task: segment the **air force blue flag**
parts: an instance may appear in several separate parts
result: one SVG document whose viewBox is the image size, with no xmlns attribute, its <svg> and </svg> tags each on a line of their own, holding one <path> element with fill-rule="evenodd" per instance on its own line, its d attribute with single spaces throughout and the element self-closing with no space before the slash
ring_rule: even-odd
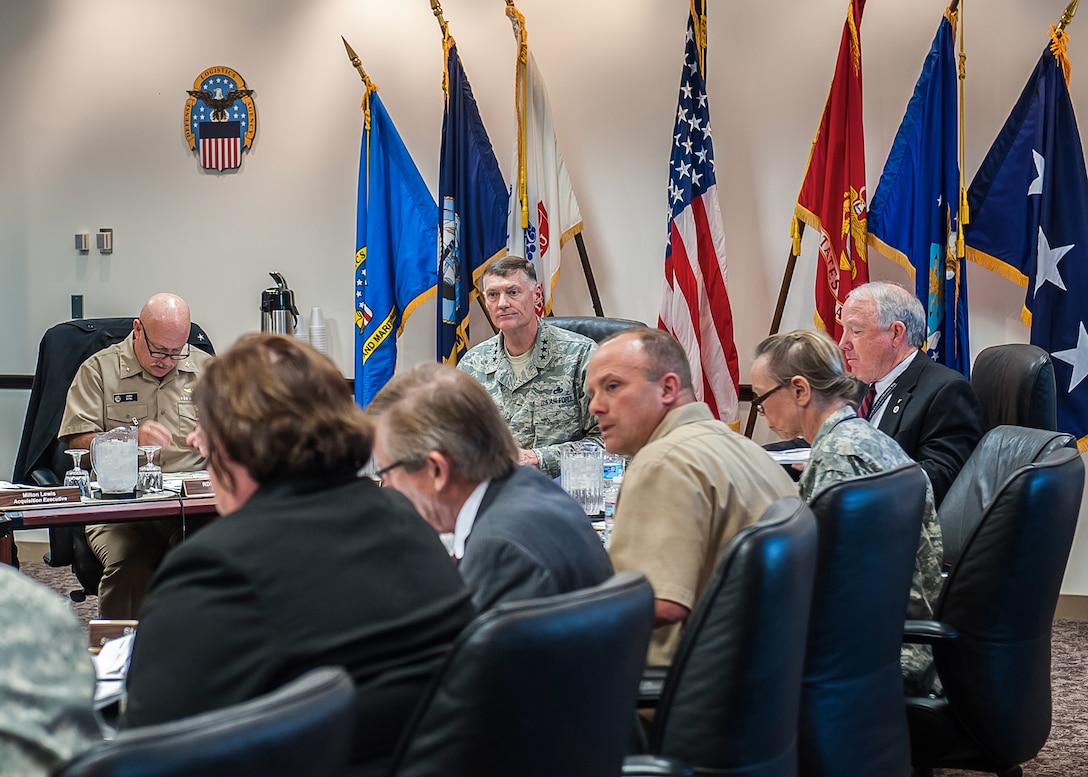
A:
<svg viewBox="0 0 1088 777">
<path fill-rule="evenodd" d="M 438 208 L 374 88 L 369 87 L 363 103 L 364 125 L 359 173 L 356 269 L 356 363 L 355 395 L 358 404 L 365 406 L 393 375 L 397 352 L 396 339 L 408 317 L 419 304 L 435 294 L 436 280 L 435 248 L 437 244 Z"/>
<path fill-rule="evenodd" d="M 905 268 L 915 280 L 916 295 L 927 312 L 927 352 L 931 358 L 968 376 L 969 364 L 966 270 L 957 254 L 957 225 L 960 184 L 958 154 L 957 72 L 955 58 L 953 17 L 947 12 L 941 22 L 893 144 L 869 208 L 868 225 L 870 246 Z"/>
<path fill-rule="evenodd" d="M 1051 28 L 1052 44 L 1042 55 L 1016 105 L 983 162 L 968 192 L 972 218 L 967 228 L 968 257 L 1027 288 L 1023 317 L 1031 327 L 1031 342 L 1048 351 L 1054 359 L 1059 429 L 1077 436 L 1081 451 L 1088 449 L 1088 300 L 1088 183 L 1080 137 L 1067 85 L 1068 62 L 1063 31 Z"/>
<path fill-rule="evenodd" d="M 490 141 L 479 114 L 470 84 L 464 72 L 452 38 L 447 36 L 447 91 L 442 133 L 439 186 L 441 228 L 438 263 L 441 288 L 437 326 L 437 359 L 454 365 L 468 349 L 469 303 L 475 295 L 475 283 L 490 260 L 505 253 L 507 232 L 508 192 Z"/>
</svg>

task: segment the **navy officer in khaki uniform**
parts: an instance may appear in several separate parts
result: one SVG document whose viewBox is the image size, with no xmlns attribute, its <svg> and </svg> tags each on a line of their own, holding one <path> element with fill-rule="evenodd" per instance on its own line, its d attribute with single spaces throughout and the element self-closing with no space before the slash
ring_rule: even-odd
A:
<svg viewBox="0 0 1088 777">
<path fill-rule="evenodd" d="M 133 323 L 133 332 L 126 339 L 92 355 L 81 366 L 69 390 L 58 437 L 70 447 L 89 448 L 94 434 L 123 425 L 138 425 L 140 445 L 163 446 L 156 460 L 165 472 L 201 469 L 205 462 L 194 445 L 197 415 L 192 393 L 209 355 L 189 347 L 190 311 L 184 300 L 173 294 L 161 293 L 150 297 Z M 136 618 L 150 577 L 168 548 L 180 541 L 180 524 L 176 519 L 150 522 L 91 525 L 86 528 L 88 542 L 105 569 L 99 587 L 99 615 L 103 618 Z"/>
</svg>

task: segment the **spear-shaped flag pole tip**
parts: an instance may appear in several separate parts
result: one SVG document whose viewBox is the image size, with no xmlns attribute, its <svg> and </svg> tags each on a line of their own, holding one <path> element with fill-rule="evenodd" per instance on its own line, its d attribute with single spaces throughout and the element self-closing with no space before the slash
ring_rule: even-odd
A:
<svg viewBox="0 0 1088 777">
<path fill-rule="evenodd" d="M 369 89 L 371 85 L 371 82 L 362 65 L 361 60 L 353 49 L 343 36 L 341 36 L 345 48 L 350 62 L 360 75 L 361 79 Z"/>
<path fill-rule="evenodd" d="M 1079 4 L 1079 0 L 1072 0 L 1064 11 L 1057 26 L 1058 30 L 1064 30 L 1067 25 L 1071 22 L 1076 13 Z"/>
</svg>

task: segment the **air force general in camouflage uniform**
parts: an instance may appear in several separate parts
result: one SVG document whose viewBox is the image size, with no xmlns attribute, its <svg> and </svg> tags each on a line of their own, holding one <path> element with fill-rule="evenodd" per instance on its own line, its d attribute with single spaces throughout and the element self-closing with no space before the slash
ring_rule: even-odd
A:
<svg viewBox="0 0 1088 777">
<path fill-rule="evenodd" d="M 603 446 L 596 419 L 590 414 L 585 390 L 587 364 L 597 345 L 589 338 L 548 325 L 536 312 L 543 298 L 533 265 L 522 258 L 508 256 L 492 262 L 485 268 L 481 283 L 486 309 L 500 333 L 471 349 L 457 365 L 482 384 L 497 404 L 519 447 L 520 464 L 533 464 L 554 478 L 560 474 L 560 454 L 565 443 L 584 440 Z"/>
<path fill-rule="evenodd" d="M 563 443 L 582 439 L 602 445 L 596 420 L 589 412 L 585 387 L 586 367 L 597 346 L 593 341 L 581 335 L 551 326 L 538 319 L 538 334 L 527 369 L 518 376 L 514 370 L 506 353 L 501 333 L 469 351 L 458 366 L 478 380 L 494 399 L 519 446 L 535 451 L 541 469 L 554 478 L 560 474 L 560 453 Z"/>
</svg>

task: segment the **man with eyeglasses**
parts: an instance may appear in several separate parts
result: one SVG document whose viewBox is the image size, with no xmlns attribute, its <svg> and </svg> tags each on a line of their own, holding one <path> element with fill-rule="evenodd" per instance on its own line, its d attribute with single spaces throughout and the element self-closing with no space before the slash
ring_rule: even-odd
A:
<svg viewBox="0 0 1088 777">
<path fill-rule="evenodd" d="M 186 471 L 203 468 L 204 459 L 192 443 L 198 421 L 192 393 L 209 356 L 199 349 L 189 350 L 190 311 L 183 298 L 162 292 L 149 299 L 134 322 L 130 337 L 89 357 L 81 366 L 69 390 L 58 436 L 68 447 L 89 448 L 94 434 L 123 425 L 137 425 L 139 445 L 161 445 L 157 461 L 164 471 Z M 151 575 L 166 551 L 180 540 L 180 526 L 176 520 L 87 526 L 88 542 L 105 569 L 99 587 L 99 615 L 104 618 L 135 618 Z"/>
<path fill-rule="evenodd" d="M 547 324 L 540 316 L 543 304 L 543 292 L 532 263 L 521 257 L 507 256 L 487 264 L 480 280 L 486 310 L 499 333 L 468 351 L 457 366 L 481 383 L 494 400 L 511 431 L 519 448 L 519 463 L 537 467 L 553 478 L 559 476 L 561 451 L 564 445 L 573 441 L 601 442 L 597 423 L 589 411 L 585 388 L 586 366 L 597 345 L 590 338 Z"/>
</svg>

